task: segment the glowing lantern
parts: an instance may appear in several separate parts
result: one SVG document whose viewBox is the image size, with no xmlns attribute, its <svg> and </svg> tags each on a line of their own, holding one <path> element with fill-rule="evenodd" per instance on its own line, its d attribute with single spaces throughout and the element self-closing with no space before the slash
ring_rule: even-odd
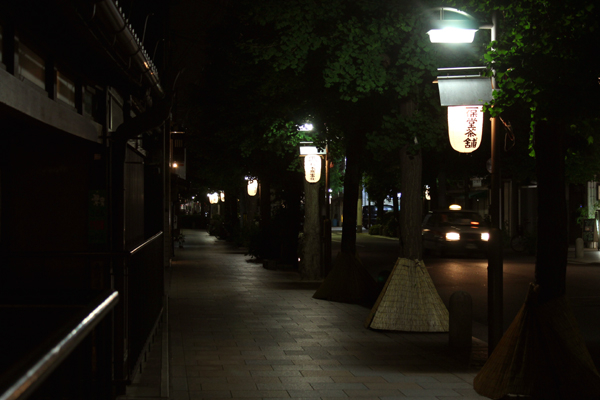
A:
<svg viewBox="0 0 600 400">
<path fill-rule="evenodd" d="M 321 157 L 317 155 L 307 155 L 304 157 L 305 179 L 310 183 L 315 183 L 320 180 L 321 172 Z"/>
<path fill-rule="evenodd" d="M 219 195 L 216 193 L 210 193 L 212 194 L 208 194 L 210 204 L 217 204 L 219 199 Z"/>
<path fill-rule="evenodd" d="M 450 106 L 448 110 L 449 137 L 452 148 L 457 151 L 463 153 L 469 153 L 475 150 L 480 146 L 481 142 L 483 122 L 483 117 L 482 106 Z"/>
<path fill-rule="evenodd" d="M 222 190 L 220 193 L 220 198 L 221 202 L 225 202 L 225 194 Z"/>
<path fill-rule="evenodd" d="M 247 189 L 249 197 L 250 196 L 254 196 L 257 194 L 258 186 L 258 182 L 255 178 L 254 180 L 248 180 Z"/>
</svg>

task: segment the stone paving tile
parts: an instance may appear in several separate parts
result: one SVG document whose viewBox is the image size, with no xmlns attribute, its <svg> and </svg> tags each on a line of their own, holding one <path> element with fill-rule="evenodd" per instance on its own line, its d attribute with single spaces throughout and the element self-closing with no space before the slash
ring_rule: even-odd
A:
<svg viewBox="0 0 600 400">
<path fill-rule="evenodd" d="M 481 396 L 480 396 L 472 387 L 467 389 L 461 388 L 454 389 L 455 391 L 459 393 L 464 397 L 472 399 L 472 398 L 481 399 L 488 399 L 487 397 Z"/>
<path fill-rule="evenodd" d="M 189 391 L 189 400 L 208 400 L 215 399 L 232 398 L 231 391 Z"/>
<path fill-rule="evenodd" d="M 291 397 L 287 391 L 279 390 L 267 390 L 245 391 L 236 391 L 231 391 L 232 398 L 274 398 Z"/>
<path fill-rule="evenodd" d="M 283 390 L 287 391 L 292 390 L 298 391 L 303 390 L 308 390 L 306 391 L 314 390 L 310 383 L 302 383 L 282 382 L 280 383 L 261 383 L 257 384 L 258 390 L 267 390 L 271 391 L 276 390 Z"/>
<path fill-rule="evenodd" d="M 332 383 L 336 381 L 332 377 L 320 376 L 307 376 L 309 377 L 301 376 L 295 376 L 291 377 L 285 376 L 281 376 L 277 378 L 283 383 L 310 383 L 308 384 L 317 383 Z"/>
<path fill-rule="evenodd" d="M 299 370 L 267 370 L 263 371 L 251 371 L 251 376 L 263 376 L 288 377 L 302 377 L 301 371 Z"/>
<path fill-rule="evenodd" d="M 352 398 L 360 398 L 362 399 L 366 397 L 382 397 L 401 396 L 403 393 L 398 390 L 394 390 L 390 389 L 386 390 L 385 389 L 373 390 L 368 389 L 366 390 L 343 390 L 347 395 Z"/>
<path fill-rule="evenodd" d="M 364 384 L 369 383 L 384 383 L 387 381 L 380 376 L 335 376 L 331 379 L 337 383 L 360 383 Z"/>
<path fill-rule="evenodd" d="M 462 397 L 461 394 L 451 389 L 406 389 L 400 391 L 408 397 L 420 397 L 424 396 L 437 397 L 443 396 L 450 397 Z"/>
<path fill-rule="evenodd" d="M 364 383 L 368 388 L 374 390 L 418 390 L 423 389 L 422 383 L 410 382 L 386 382 L 382 383 L 376 382 L 378 383 Z"/>
<path fill-rule="evenodd" d="M 348 397 L 344 391 L 340 390 L 323 390 L 301 391 L 295 391 L 291 390 L 293 391 L 288 391 L 290 397 L 295 399 L 302 398 L 316 399 L 333 398 L 343 398 L 348 399 Z"/>
</svg>

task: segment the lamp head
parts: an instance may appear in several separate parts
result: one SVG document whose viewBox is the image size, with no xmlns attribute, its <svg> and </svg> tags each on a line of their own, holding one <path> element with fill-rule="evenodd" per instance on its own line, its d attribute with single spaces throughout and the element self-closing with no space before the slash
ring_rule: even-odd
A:
<svg viewBox="0 0 600 400">
<path fill-rule="evenodd" d="M 452 8 L 445 8 L 441 7 L 434 10 L 439 14 L 439 19 L 431 21 L 431 29 L 427 32 L 432 43 L 473 43 L 475 33 L 479 29 L 479 25 L 475 19 L 465 12 Z"/>
</svg>

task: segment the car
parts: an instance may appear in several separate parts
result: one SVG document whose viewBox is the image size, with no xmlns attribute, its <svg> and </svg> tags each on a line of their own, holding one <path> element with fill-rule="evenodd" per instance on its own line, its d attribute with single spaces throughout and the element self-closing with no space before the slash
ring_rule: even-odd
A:
<svg viewBox="0 0 600 400">
<path fill-rule="evenodd" d="M 366 228 L 382 222 L 378 220 L 378 211 L 376 205 L 370 205 L 368 206 L 363 206 L 362 211 L 363 220 L 363 224 Z M 389 205 L 384 205 L 383 210 L 384 214 L 393 210 L 393 207 Z"/>
<path fill-rule="evenodd" d="M 456 209 L 432 211 L 425 215 L 422 225 L 422 232 L 423 248 L 425 252 L 434 252 L 441 256 L 449 254 L 460 254 L 471 255 L 476 254 L 483 255 L 487 254 L 488 243 L 489 239 L 489 227 L 481 215 L 475 211 L 471 211 Z"/>
</svg>

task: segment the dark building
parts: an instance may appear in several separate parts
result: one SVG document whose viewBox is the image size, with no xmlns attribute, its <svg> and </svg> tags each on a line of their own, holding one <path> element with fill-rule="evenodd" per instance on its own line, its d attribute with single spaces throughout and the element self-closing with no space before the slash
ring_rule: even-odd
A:
<svg viewBox="0 0 600 400">
<path fill-rule="evenodd" d="M 0 1 L 0 373 L 0 397 L 57 343 L 76 331 L 78 336 L 59 349 L 60 357 L 49 369 L 59 365 L 35 391 L 31 398 L 110 398 L 122 393 L 139 365 L 148 342 L 165 311 L 164 272 L 170 258 L 172 245 L 169 222 L 173 208 L 170 201 L 170 95 L 164 88 L 165 77 L 158 74 L 165 43 L 156 16 L 147 37 L 143 9 L 131 23 L 125 13 L 135 8 L 121 9 L 116 1 L 58 0 L 34 1 Z M 35 387 L 42 380 L 36 377 L 24 387 Z"/>
</svg>

